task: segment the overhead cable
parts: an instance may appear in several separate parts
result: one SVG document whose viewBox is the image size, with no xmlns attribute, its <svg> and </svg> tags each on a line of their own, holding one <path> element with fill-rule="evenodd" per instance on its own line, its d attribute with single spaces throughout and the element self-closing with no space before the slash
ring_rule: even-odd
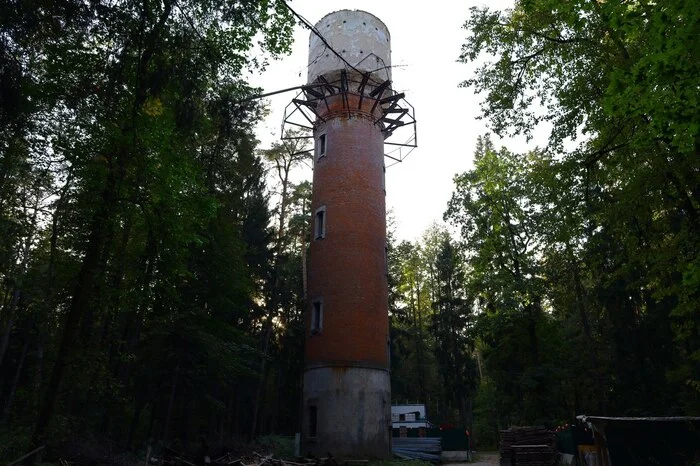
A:
<svg viewBox="0 0 700 466">
<path fill-rule="evenodd" d="M 359 74 L 364 74 L 364 73 L 351 64 L 339 53 L 333 48 L 323 36 L 311 23 L 289 6 L 289 4 L 284 0 L 279 0 L 302 24 L 304 26 L 317 36 L 333 54 L 337 56 L 345 65 L 353 70 Z"/>
</svg>

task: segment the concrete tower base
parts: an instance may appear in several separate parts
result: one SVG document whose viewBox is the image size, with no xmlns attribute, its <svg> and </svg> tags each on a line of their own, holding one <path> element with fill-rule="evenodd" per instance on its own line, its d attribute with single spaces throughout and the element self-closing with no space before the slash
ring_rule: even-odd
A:
<svg viewBox="0 0 700 466">
<path fill-rule="evenodd" d="M 336 367 L 307 368 L 304 374 L 304 398 L 303 402 L 305 423 L 302 435 L 302 453 L 323 457 L 330 453 L 335 457 L 341 459 L 385 459 L 391 456 L 391 417 L 390 394 L 390 373 L 384 369 L 340 366 Z"/>
</svg>

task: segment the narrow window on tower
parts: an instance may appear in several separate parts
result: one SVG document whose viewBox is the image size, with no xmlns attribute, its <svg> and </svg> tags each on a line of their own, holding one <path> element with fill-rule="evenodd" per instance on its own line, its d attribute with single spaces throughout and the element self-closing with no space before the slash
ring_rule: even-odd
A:
<svg viewBox="0 0 700 466">
<path fill-rule="evenodd" d="M 326 154 L 326 134 L 322 134 L 318 136 L 317 149 L 317 159 L 321 159 L 320 158 L 325 156 Z"/>
<path fill-rule="evenodd" d="M 314 230 L 314 236 L 316 240 L 325 238 L 326 230 L 326 207 L 322 206 L 316 210 Z"/>
<path fill-rule="evenodd" d="M 387 362 L 390 369 L 391 369 L 391 341 L 389 340 L 387 340 Z"/>
<path fill-rule="evenodd" d="M 309 437 L 313 438 L 317 437 L 317 406 L 313 405 L 309 405 L 308 409 L 309 427 Z"/>
<path fill-rule="evenodd" d="M 323 305 L 322 300 L 315 300 L 312 304 L 311 327 L 311 334 L 317 334 L 321 332 L 323 325 Z"/>
<path fill-rule="evenodd" d="M 385 181 L 386 167 L 384 164 L 383 168 L 382 181 L 382 188 L 384 192 L 385 196 L 386 194 L 386 186 Z"/>
</svg>

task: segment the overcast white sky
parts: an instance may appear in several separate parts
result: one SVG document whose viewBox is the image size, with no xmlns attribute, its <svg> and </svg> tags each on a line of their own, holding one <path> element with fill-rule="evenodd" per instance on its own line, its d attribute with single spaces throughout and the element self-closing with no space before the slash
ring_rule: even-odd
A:
<svg viewBox="0 0 700 466">
<path fill-rule="evenodd" d="M 399 0 L 292 0 L 289 5 L 314 25 L 327 13 L 343 9 L 360 9 L 375 15 L 387 25 L 391 38 L 394 90 L 406 93 L 406 100 L 415 107 L 417 124 L 418 146 L 405 161 L 388 168 L 386 177 L 387 209 L 392 210 L 396 221 L 398 240 L 416 240 L 432 222 L 441 220 L 453 188 L 453 176 L 471 168 L 476 137 L 488 131 L 483 120 L 477 120 L 480 98 L 471 89 L 458 87 L 459 83 L 469 77 L 474 67 L 456 62 L 467 33 L 462 27 L 468 16 L 470 7 L 487 5 L 493 9 L 511 8 L 514 0 L 496 0 L 487 2 L 474 0 L 403 1 Z M 271 64 L 264 73 L 251 79 L 252 85 L 261 87 L 268 92 L 305 83 L 308 57 L 309 30 L 297 25 L 292 54 Z M 257 134 L 264 148 L 279 138 L 284 108 L 296 94 L 288 93 L 269 98 L 271 114 L 258 128 Z M 525 140 L 497 141 L 496 146 L 505 145 L 512 150 L 525 151 Z M 300 170 L 299 176 L 311 179 L 310 170 Z M 545 143 L 537 138 L 526 147 Z"/>
</svg>

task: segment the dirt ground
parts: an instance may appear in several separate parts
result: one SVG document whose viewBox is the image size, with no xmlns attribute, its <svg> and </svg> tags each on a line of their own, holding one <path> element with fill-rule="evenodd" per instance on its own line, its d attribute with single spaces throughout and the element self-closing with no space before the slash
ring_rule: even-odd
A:
<svg viewBox="0 0 700 466">
<path fill-rule="evenodd" d="M 473 462 L 469 463 L 450 463 L 450 466 L 499 466 L 499 454 L 496 452 L 479 452 L 473 457 Z"/>
</svg>

